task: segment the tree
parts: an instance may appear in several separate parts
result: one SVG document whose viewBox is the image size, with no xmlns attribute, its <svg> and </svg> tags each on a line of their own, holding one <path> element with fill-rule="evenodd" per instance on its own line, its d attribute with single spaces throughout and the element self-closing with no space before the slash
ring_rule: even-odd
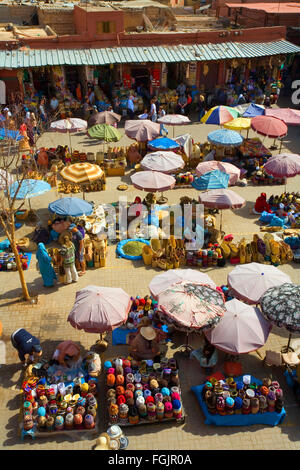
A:
<svg viewBox="0 0 300 470">
<path fill-rule="evenodd" d="M 25 173 L 20 175 L 18 170 L 19 156 L 14 145 L 14 141 L 9 139 L 7 142 L 7 148 L 5 154 L 0 155 L 1 160 L 0 167 L 1 172 L 0 185 L 3 191 L 0 197 L 0 223 L 3 228 L 7 238 L 11 246 L 11 249 L 14 255 L 22 289 L 23 299 L 29 301 L 30 297 L 25 279 L 23 270 L 17 247 L 15 228 L 15 213 L 20 210 L 24 204 L 23 200 L 20 204 L 17 198 L 22 183 L 25 178 Z M 12 182 L 12 178 L 11 173 L 16 169 L 16 177 L 17 189 L 12 198 L 9 189 Z"/>
</svg>

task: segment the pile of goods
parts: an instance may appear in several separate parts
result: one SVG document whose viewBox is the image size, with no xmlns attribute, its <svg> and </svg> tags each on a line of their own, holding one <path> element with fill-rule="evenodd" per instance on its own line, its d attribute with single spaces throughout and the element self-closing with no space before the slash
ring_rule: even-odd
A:
<svg viewBox="0 0 300 470">
<path fill-rule="evenodd" d="M 154 320 L 158 307 L 158 302 L 150 296 L 146 295 L 145 297 L 136 296 L 135 298 L 131 296 L 132 303 L 131 310 L 128 317 L 126 324 L 126 328 L 131 328 L 129 329 L 137 328 L 140 323 L 142 318 L 147 317 L 151 322 Z"/>
<path fill-rule="evenodd" d="M 100 191 L 105 190 L 106 186 L 106 183 L 105 176 L 102 176 L 104 177 L 96 181 L 88 183 L 76 184 L 72 184 L 68 182 L 60 181 L 58 183 L 58 187 L 57 185 L 58 192 L 66 194 L 77 194 L 81 192 L 89 192 Z"/>
<path fill-rule="evenodd" d="M 40 433 L 66 430 L 94 430 L 97 419 L 97 403 L 98 381 L 97 377 L 99 370 L 94 373 L 95 367 L 91 366 L 96 360 L 100 361 L 100 358 L 95 358 L 95 353 L 89 352 L 87 357 L 83 360 L 80 368 L 70 370 L 66 367 L 52 366 L 48 366 L 48 371 L 44 368 L 42 374 L 39 373 L 42 369 L 37 370 L 31 366 L 26 379 L 22 385 L 23 396 L 22 405 L 23 424 L 22 428 L 25 433 L 29 431 L 36 433 Z"/>
<path fill-rule="evenodd" d="M 293 253 L 289 245 L 283 240 L 279 241 L 270 233 L 265 233 L 263 238 L 261 238 L 256 234 L 253 235 L 253 240 L 247 243 L 244 238 L 237 244 L 232 242 L 234 236 L 230 235 L 226 236 L 220 246 L 225 259 L 229 259 L 231 264 L 242 264 L 254 262 L 265 264 L 270 264 L 277 266 L 281 264 L 285 264 L 293 260 Z"/>
<path fill-rule="evenodd" d="M 101 167 L 104 169 L 107 176 L 121 176 L 125 174 L 125 170 L 127 165 L 126 154 L 127 156 L 127 148 L 123 147 L 118 147 L 110 148 L 110 146 L 106 152 L 97 152 L 97 162 L 100 161 Z"/>
<path fill-rule="evenodd" d="M 170 239 L 166 239 L 162 240 L 158 239 L 151 239 L 150 246 L 145 246 L 143 249 L 142 256 L 145 264 L 153 267 L 157 267 L 164 270 L 169 269 L 178 268 L 183 265 L 185 265 L 186 259 L 186 254 L 184 244 L 184 240 L 176 239 L 171 235 Z"/>
<path fill-rule="evenodd" d="M 277 185 L 281 185 L 286 184 L 286 178 L 276 178 L 271 175 L 268 175 L 265 171 L 263 167 L 257 167 L 258 169 L 254 171 L 251 175 L 251 180 L 254 185 L 272 185 L 276 184 Z"/>
<path fill-rule="evenodd" d="M 186 187 L 190 187 L 192 182 L 194 181 L 194 175 L 190 172 L 186 172 L 184 173 L 179 173 L 175 175 L 176 185 L 176 187 L 181 187 L 179 188 Z"/>
<path fill-rule="evenodd" d="M 265 192 L 261 194 L 257 199 L 254 208 L 255 213 L 262 214 L 259 220 L 263 225 L 268 224 L 269 226 L 278 227 L 279 229 L 291 227 L 294 228 L 300 228 L 300 193 L 284 193 L 279 196 L 272 196 L 267 200 Z"/>
<path fill-rule="evenodd" d="M 15 256 L 12 252 L 10 247 L 10 243 L 5 240 L 2 242 L 0 242 L 0 271 L 17 271 L 17 266 Z M 29 244 L 29 238 L 25 238 L 16 241 L 18 252 L 19 257 L 21 264 L 23 270 L 28 270 L 31 258 L 31 254 L 23 252 L 22 250 L 28 248 Z"/>
<path fill-rule="evenodd" d="M 171 90 L 169 89 L 164 92 L 159 94 L 158 96 L 158 100 L 161 105 L 165 108 L 167 108 L 166 111 L 169 112 L 175 112 L 178 100 L 178 96 L 176 90 Z"/>
<path fill-rule="evenodd" d="M 178 373 L 178 367 L 175 359 L 162 358 L 160 363 L 155 363 L 151 360 L 139 361 L 117 358 L 112 361 L 106 361 L 104 365 L 106 376 L 106 384 L 108 388 L 106 395 L 110 424 L 117 424 L 121 426 L 134 425 L 164 421 L 172 419 L 178 421 L 183 420 L 184 416 Z"/>
<path fill-rule="evenodd" d="M 223 381 L 219 381 L 213 378 L 205 383 L 202 391 L 203 397 L 208 409 L 208 412 L 212 414 L 218 414 L 222 416 L 237 414 L 253 414 L 269 412 L 281 413 L 283 406 L 283 393 L 279 383 L 268 378 L 263 379 L 262 385 L 253 382 L 250 375 L 244 375 L 241 380 L 235 380 L 231 377 Z"/>
</svg>

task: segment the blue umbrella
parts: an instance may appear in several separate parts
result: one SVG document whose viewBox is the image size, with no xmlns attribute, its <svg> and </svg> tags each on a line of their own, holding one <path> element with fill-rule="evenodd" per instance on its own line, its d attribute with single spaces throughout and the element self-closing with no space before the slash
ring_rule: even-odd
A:
<svg viewBox="0 0 300 470">
<path fill-rule="evenodd" d="M 264 108 L 254 103 L 251 103 L 247 108 L 242 115 L 244 117 L 253 117 L 264 114 Z"/>
<path fill-rule="evenodd" d="M 161 137 L 163 138 L 158 138 L 148 142 L 148 146 L 152 149 L 157 150 L 172 150 L 180 148 L 180 145 L 175 141 L 166 137 Z"/>
<path fill-rule="evenodd" d="M 227 146 L 238 146 L 242 144 L 243 140 L 243 138 L 238 132 L 226 129 L 219 129 L 221 130 L 216 130 L 208 134 L 207 138 L 209 142 L 210 142 L 216 145 Z"/>
<path fill-rule="evenodd" d="M 5 138 L 13 139 L 14 140 L 18 141 L 22 139 L 23 139 L 23 135 L 22 135 L 17 131 L 9 130 L 2 128 L 0 130 L 0 137 L 4 139 Z"/>
<path fill-rule="evenodd" d="M 58 215 L 65 216 L 78 217 L 84 215 L 91 215 L 93 211 L 93 206 L 86 201 L 75 197 L 69 197 L 65 198 L 61 198 L 49 204 L 48 207 L 49 212 L 54 213 Z"/>
<path fill-rule="evenodd" d="M 221 170 L 215 170 L 208 172 L 199 177 L 195 178 L 191 185 L 197 190 L 220 189 L 224 189 L 228 187 L 228 183 L 229 181 L 230 175 L 220 171 Z"/>
<path fill-rule="evenodd" d="M 17 181 L 11 184 L 9 188 L 10 197 L 13 198 L 19 188 L 16 198 L 18 200 L 25 199 L 29 199 L 43 194 L 51 190 L 51 185 L 46 182 L 40 180 L 30 179 L 24 179 L 21 183 Z"/>
</svg>

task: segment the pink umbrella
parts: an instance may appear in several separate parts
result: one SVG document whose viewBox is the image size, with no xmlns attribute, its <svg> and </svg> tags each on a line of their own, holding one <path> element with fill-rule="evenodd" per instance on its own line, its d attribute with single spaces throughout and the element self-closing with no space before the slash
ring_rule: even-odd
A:
<svg viewBox="0 0 300 470">
<path fill-rule="evenodd" d="M 162 320 L 172 324 L 177 328 L 187 332 L 196 331 L 200 331 L 206 328 L 211 328 L 219 322 L 225 311 L 225 306 L 223 294 L 210 286 L 202 284 L 198 282 L 181 281 L 171 285 L 165 290 L 158 295 L 158 308 Z"/>
<path fill-rule="evenodd" d="M 174 129 L 176 125 L 183 125 L 188 123 L 191 122 L 189 118 L 187 116 L 178 114 L 166 114 L 166 115 L 158 119 L 157 122 L 160 123 L 173 126 L 173 139 L 174 137 Z"/>
<path fill-rule="evenodd" d="M 150 192 L 162 192 L 166 190 L 172 189 L 175 185 L 176 181 L 174 177 L 157 171 L 143 171 L 134 173 L 131 177 L 131 180 L 134 187 L 138 189 L 143 190 Z M 168 198 L 164 198 L 162 194 L 160 201 L 162 202 L 166 202 Z"/>
<path fill-rule="evenodd" d="M 149 120 L 129 120 L 125 122 L 125 134 L 129 137 L 139 142 L 143 142 L 150 141 L 156 138 L 160 135 L 160 125 L 153 122 Z"/>
<path fill-rule="evenodd" d="M 145 156 L 141 162 L 141 167 L 146 170 L 160 171 L 163 173 L 171 173 L 183 168 L 184 168 L 185 164 L 184 160 L 180 156 L 173 152 L 163 151 L 159 151 L 157 152 L 149 153 L 145 155 Z"/>
<path fill-rule="evenodd" d="M 253 130 L 262 135 L 273 138 L 280 138 L 284 137 L 287 133 L 288 129 L 286 124 L 280 119 L 270 116 L 263 115 L 259 115 L 252 118 L 251 122 L 251 126 Z"/>
<path fill-rule="evenodd" d="M 177 282 L 186 281 L 190 281 L 199 283 L 210 286 L 215 289 L 216 285 L 207 274 L 191 269 L 172 269 L 174 270 L 169 270 L 158 275 L 153 278 L 149 285 L 149 288 L 152 296 L 156 298 L 165 290 L 171 285 Z"/>
<path fill-rule="evenodd" d="M 234 185 L 240 177 L 241 170 L 235 166 L 229 163 L 218 161 L 213 160 L 211 161 L 203 162 L 199 163 L 197 167 L 196 168 L 196 173 L 199 177 L 206 173 L 214 170 L 218 170 L 222 172 L 224 172 L 230 175 L 229 183 L 230 185 Z"/>
<path fill-rule="evenodd" d="M 284 177 L 293 177 L 300 174 L 300 155 L 296 154 L 279 154 L 269 158 L 267 162 L 264 166 L 265 172 L 273 176 L 281 178 Z"/>
<path fill-rule="evenodd" d="M 91 333 L 98 333 L 102 334 L 113 330 L 126 322 L 132 303 L 130 297 L 123 289 L 90 285 L 81 290 L 76 292 L 76 299 L 72 309 L 67 319 L 73 327 Z"/>
<path fill-rule="evenodd" d="M 52 122 L 50 126 L 50 130 L 53 131 L 57 132 L 68 133 L 71 153 L 72 153 L 71 132 L 76 132 L 81 130 L 85 130 L 87 127 L 87 121 L 77 118 L 67 118 L 65 119 L 64 119 Z"/>
<path fill-rule="evenodd" d="M 267 116 L 271 116 L 280 119 L 285 122 L 286 125 L 300 125 L 300 110 L 293 109 L 289 108 L 266 108 L 265 111 L 265 115 Z"/>
<path fill-rule="evenodd" d="M 270 287 L 279 286 L 285 283 L 290 283 L 292 282 L 289 276 L 281 271 L 277 268 L 271 265 L 264 265 L 253 262 L 248 264 L 238 265 L 229 273 L 227 278 L 228 286 L 233 290 L 234 294 L 238 299 L 243 300 L 251 304 L 258 304 L 261 297 Z"/>
<path fill-rule="evenodd" d="M 259 309 L 248 305 L 236 299 L 225 302 L 226 310 L 218 325 L 205 333 L 206 338 L 216 347 L 230 354 L 243 354 L 257 350 L 265 344 L 271 329 L 271 325 L 263 316 Z"/>
<path fill-rule="evenodd" d="M 205 207 L 212 208 L 220 209 L 221 211 L 220 226 L 220 230 L 222 230 L 222 209 L 238 209 L 245 206 L 246 202 L 244 199 L 233 191 L 228 189 L 217 189 L 215 190 L 210 190 L 200 194 L 199 196 L 199 200 Z"/>
</svg>

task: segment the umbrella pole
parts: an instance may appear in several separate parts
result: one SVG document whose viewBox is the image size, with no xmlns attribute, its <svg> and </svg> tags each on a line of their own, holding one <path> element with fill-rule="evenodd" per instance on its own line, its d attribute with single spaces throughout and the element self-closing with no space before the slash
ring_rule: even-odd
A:
<svg viewBox="0 0 300 470">
<path fill-rule="evenodd" d="M 71 135 L 69 131 L 68 130 L 69 139 L 70 149 L 70 153 L 72 157 L 72 150 Z"/>
<path fill-rule="evenodd" d="M 220 218 L 220 232 L 222 232 L 222 216 L 223 212 L 221 209 Z"/>
<path fill-rule="evenodd" d="M 285 345 L 281 350 L 281 353 L 285 354 L 289 352 L 293 352 L 294 351 L 292 347 L 290 345 L 291 340 L 292 336 L 292 333 L 289 333 L 288 343 L 286 347 Z"/>
<path fill-rule="evenodd" d="M 187 356 L 189 356 L 190 352 L 194 349 L 189 345 L 189 334 L 187 331 L 186 338 L 186 343 L 180 346 L 179 348 L 183 350 L 181 352 Z"/>
<path fill-rule="evenodd" d="M 173 127 L 173 139 L 175 136 L 175 126 L 171 126 Z"/>
</svg>

